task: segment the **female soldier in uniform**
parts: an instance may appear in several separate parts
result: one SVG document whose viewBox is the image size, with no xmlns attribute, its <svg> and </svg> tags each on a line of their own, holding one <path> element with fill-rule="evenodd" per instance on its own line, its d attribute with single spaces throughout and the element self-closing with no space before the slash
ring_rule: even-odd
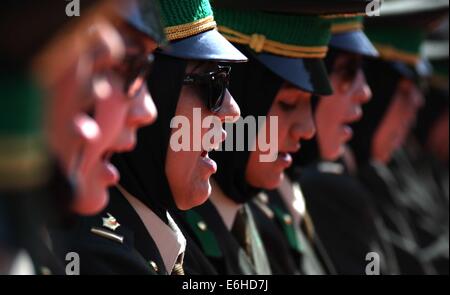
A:
<svg viewBox="0 0 450 295">
<path fill-rule="evenodd" d="M 360 119 L 363 115 L 361 107 L 371 99 L 371 91 L 366 81 L 362 66 L 362 56 L 377 57 L 377 52 L 362 30 L 363 24 L 363 17 L 335 18 L 332 26 L 333 36 L 330 43 L 332 49 L 327 56 L 326 61 L 334 91 L 333 96 L 321 98 L 315 110 L 315 115 L 317 130 L 317 137 L 305 144 L 301 152 L 295 156 L 295 165 L 290 174 L 295 184 L 300 181 L 301 191 L 305 197 L 305 208 L 314 222 L 315 236 L 319 237 L 338 274 L 365 274 L 366 258 L 367 253 L 375 251 L 381 252 L 381 246 L 374 221 L 375 217 L 368 194 L 361 185 L 348 174 L 345 165 L 341 159 L 345 153 L 346 143 L 352 138 L 352 131 L 351 124 Z M 280 195 L 287 194 L 289 185 L 279 190 Z M 293 200 L 287 204 L 294 204 Z"/>
<path fill-rule="evenodd" d="M 220 124 L 228 115 L 231 119 L 239 115 L 239 108 L 227 90 L 230 67 L 218 63 L 243 62 L 247 59 L 217 32 L 216 25 L 210 4 L 207 0 L 193 1 L 165 0 L 159 2 L 170 46 L 166 49 L 161 49 L 156 53 L 153 71 L 148 80 L 148 84 L 158 109 L 159 117 L 155 124 L 139 131 L 136 149 L 131 152 L 114 156 L 112 161 L 121 174 L 120 185 L 110 190 L 110 202 L 105 210 L 96 216 L 79 220 L 78 226 L 67 235 L 72 241 L 71 247 L 80 254 L 82 274 L 184 274 L 183 263 L 187 241 L 167 210 L 189 209 L 205 201 L 210 193 L 209 178 L 218 168 L 208 156 L 208 152 L 226 137 L 220 126 L 218 131 L 219 141 L 197 150 L 176 150 L 177 136 L 185 128 L 171 121 L 176 116 L 189 125 L 197 120 L 202 122 L 205 117 L 214 115 Z M 210 129 L 192 124 L 195 130 L 188 128 L 187 138 L 200 141 Z M 197 110 L 200 115 L 195 118 Z M 194 134 L 201 135 L 197 139 Z"/>
<path fill-rule="evenodd" d="M 233 42 L 240 45 L 250 58 L 249 64 L 235 66 L 230 87 L 239 103 L 243 116 L 264 116 L 266 120 L 258 135 L 249 133 L 243 145 L 246 150 L 242 151 L 236 150 L 240 143 L 234 142 L 234 151 L 230 152 L 226 150 L 214 154 L 213 157 L 222 168 L 213 178 L 211 199 L 207 203 L 184 214 L 185 226 L 221 274 L 242 274 L 297 273 L 297 267 L 290 253 L 289 246 L 283 239 L 270 238 L 277 243 L 262 244 L 260 233 L 266 234 L 267 227 L 271 227 L 267 234 L 276 236 L 281 233 L 272 220 L 264 225 L 255 223 L 262 219 L 254 218 L 253 214 L 268 214 L 272 219 L 275 215 L 269 208 L 250 210 L 250 203 L 263 188 L 270 189 L 275 188 L 281 183 L 283 171 L 290 166 L 292 160 L 290 154 L 299 151 L 299 140 L 311 138 L 315 132 L 311 109 L 311 94 L 327 95 L 332 93 L 321 59 L 325 56 L 330 34 L 329 22 L 323 18 L 316 16 L 299 15 L 302 10 L 300 6 L 298 15 L 285 15 L 272 12 L 249 12 L 241 10 L 237 3 L 234 9 L 217 9 L 216 14 L 219 21 L 219 29 Z M 277 132 L 276 139 L 280 146 L 274 153 L 272 162 L 260 162 L 264 153 L 257 143 L 260 137 L 266 138 L 271 128 Z M 279 118 L 278 125 L 270 126 L 271 117 Z M 327 12 L 327 8 L 324 4 L 321 12 Z M 270 255 L 266 255 L 266 249 L 270 250 Z M 252 146 L 257 148 L 251 151 Z"/>
</svg>

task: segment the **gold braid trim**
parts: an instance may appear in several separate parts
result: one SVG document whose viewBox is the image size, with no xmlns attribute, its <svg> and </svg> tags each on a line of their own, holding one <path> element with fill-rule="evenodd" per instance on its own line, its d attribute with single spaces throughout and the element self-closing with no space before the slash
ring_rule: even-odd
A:
<svg viewBox="0 0 450 295">
<path fill-rule="evenodd" d="M 323 58 L 327 55 L 328 48 L 327 46 L 309 47 L 286 44 L 270 40 L 267 40 L 266 36 L 258 34 L 253 34 L 250 36 L 234 30 L 224 26 L 219 26 L 219 30 L 230 42 L 239 43 L 237 44 L 247 45 L 257 53 L 264 52 L 280 55 L 292 58 Z"/>
<path fill-rule="evenodd" d="M 388 60 L 391 61 L 400 61 L 412 66 L 416 66 L 417 64 L 420 60 L 420 56 L 417 54 L 410 53 L 403 51 L 400 50 L 388 45 L 374 44 L 376 48 L 379 52 L 382 59 Z"/>
<path fill-rule="evenodd" d="M 350 23 L 336 24 L 332 26 L 331 31 L 334 35 L 335 34 L 350 32 L 363 30 L 363 24 L 359 22 L 354 22 L 356 23 Z"/>
<path fill-rule="evenodd" d="M 210 16 L 191 23 L 168 27 L 165 28 L 165 32 L 168 40 L 172 41 L 185 38 L 190 37 L 209 30 L 215 29 L 217 26 L 217 24 L 212 16 Z"/>
</svg>

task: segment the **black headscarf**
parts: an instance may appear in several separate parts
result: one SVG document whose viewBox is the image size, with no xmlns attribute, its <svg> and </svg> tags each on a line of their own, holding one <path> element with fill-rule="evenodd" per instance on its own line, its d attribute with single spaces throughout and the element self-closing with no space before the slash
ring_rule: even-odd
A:
<svg viewBox="0 0 450 295">
<path fill-rule="evenodd" d="M 113 157 L 113 164 L 117 167 L 120 172 L 121 177 L 120 184 L 130 193 L 154 211 L 162 220 L 166 220 L 166 210 L 177 210 L 176 205 L 171 192 L 165 170 L 165 165 L 168 147 L 171 133 L 170 122 L 175 115 L 184 76 L 187 65 L 187 61 L 160 54 L 156 54 L 152 72 L 148 80 L 149 89 L 158 111 L 158 120 L 152 125 L 139 129 L 136 148 L 131 152 L 117 155 Z"/>
<path fill-rule="evenodd" d="M 371 148 L 374 135 L 377 129 L 393 100 L 394 95 L 401 77 L 400 73 L 395 70 L 390 63 L 384 61 L 373 59 L 366 59 L 364 65 L 364 70 L 367 81 L 372 91 L 373 95 L 371 101 L 363 106 L 364 117 L 359 121 L 352 125 L 354 132 L 353 139 L 349 142 L 354 154 L 358 165 L 362 165 L 370 161 L 371 157 Z"/>
<path fill-rule="evenodd" d="M 239 50 L 249 57 L 249 62 L 244 64 L 239 64 L 233 65 L 229 91 L 237 102 L 240 108 L 242 117 L 253 116 L 257 117 L 267 115 L 276 96 L 283 84 L 284 80 L 274 74 L 268 69 L 254 58 L 252 58 L 252 53 L 244 47 L 238 47 Z M 218 171 L 214 176 L 221 189 L 229 198 L 238 203 L 245 203 L 255 196 L 260 190 L 248 184 L 245 177 L 245 173 L 250 154 L 247 149 L 249 140 L 252 144 L 256 139 L 254 135 L 247 136 L 247 132 L 245 132 L 245 140 L 244 151 L 236 151 L 236 140 L 234 139 L 234 147 L 233 151 L 225 151 L 224 147 L 221 151 L 212 153 L 212 158 L 218 163 Z M 227 140 L 233 140 L 230 136 Z"/>
</svg>

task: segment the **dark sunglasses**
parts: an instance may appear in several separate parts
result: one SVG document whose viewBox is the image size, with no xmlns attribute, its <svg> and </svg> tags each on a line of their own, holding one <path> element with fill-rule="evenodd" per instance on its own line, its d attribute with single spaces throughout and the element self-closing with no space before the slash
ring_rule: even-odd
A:
<svg viewBox="0 0 450 295">
<path fill-rule="evenodd" d="M 154 56 L 150 54 L 151 55 L 127 55 L 116 69 L 119 75 L 124 78 L 124 92 L 132 99 L 136 97 L 146 82 L 147 78 L 151 71 L 154 59 Z"/>
<path fill-rule="evenodd" d="M 204 100 L 206 105 L 211 112 L 215 113 L 219 112 L 222 107 L 227 89 L 229 85 L 230 76 L 231 70 L 231 66 L 218 66 L 217 71 L 207 73 L 199 74 L 187 74 L 184 79 L 183 83 L 186 85 L 197 85 L 201 91 L 201 95 Z"/>
</svg>

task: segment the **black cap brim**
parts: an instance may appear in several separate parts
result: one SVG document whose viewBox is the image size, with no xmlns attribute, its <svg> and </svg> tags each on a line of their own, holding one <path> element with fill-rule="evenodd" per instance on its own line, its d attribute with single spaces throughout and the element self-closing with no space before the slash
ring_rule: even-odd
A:
<svg viewBox="0 0 450 295">
<path fill-rule="evenodd" d="M 133 1 L 121 2 L 118 6 L 118 13 L 125 19 L 128 24 L 136 30 L 144 34 L 148 37 L 152 39 L 159 44 L 165 44 L 166 40 L 164 31 L 161 22 L 161 18 L 159 8 L 154 1 L 144 0 L 131 0 Z"/>
<path fill-rule="evenodd" d="M 379 53 L 365 34 L 364 32 L 360 31 L 354 31 L 348 32 L 343 33 L 333 34 L 330 43 L 331 47 L 369 57 L 378 57 Z"/>
<path fill-rule="evenodd" d="M 412 66 L 402 62 L 390 62 L 391 65 L 393 69 L 406 78 L 413 80 L 418 80 L 429 77 L 432 75 L 433 71 L 432 66 L 429 62 L 429 61 L 425 59 L 421 59 L 415 66 Z"/>
<path fill-rule="evenodd" d="M 331 95 L 333 92 L 323 60 L 319 59 L 310 59 L 290 58 L 269 54 L 264 53 L 260 54 L 255 54 L 254 57 L 277 75 L 302 90 L 316 95 L 323 96 Z"/>
<path fill-rule="evenodd" d="M 414 67 L 411 66 L 403 62 L 395 61 L 391 61 L 393 62 L 390 62 L 391 67 L 401 75 L 406 78 L 413 80 L 414 80 L 417 78 L 417 74 Z"/>
<path fill-rule="evenodd" d="M 210 30 L 191 37 L 171 42 L 167 48 L 162 49 L 161 53 L 164 54 L 179 58 L 191 60 L 198 60 L 235 63 L 248 61 L 248 59 L 224 37 L 216 30 Z"/>
</svg>

